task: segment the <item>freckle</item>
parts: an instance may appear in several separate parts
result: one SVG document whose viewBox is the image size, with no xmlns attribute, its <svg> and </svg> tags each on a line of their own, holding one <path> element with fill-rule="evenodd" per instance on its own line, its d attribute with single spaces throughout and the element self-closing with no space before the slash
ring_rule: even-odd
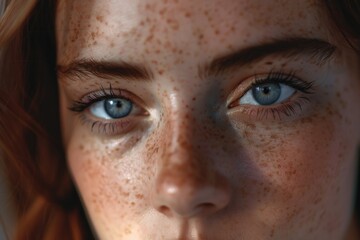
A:
<svg viewBox="0 0 360 240">
<path fill-rule="evenodd" d="M 84 150 L 84 146 L 81 144 L 80 143 L 79 148 L 80 150 Z"/>
<path fill-rule="evenodd" d="M 171 51 L 173 54 L 176 54 L 178 51 L 176 47 L 173 47 Z"/>
<path fill-rule="evenodd" d="M 151 5 L 148 3 L 145 5 L 145 9 L 150 10 L 151 9 Z"/>
<path fill-rule="evenodd" d="M 270 61 L 269 61 L 264 64 L 268 65 L 272 65 L 274 63 Z"/>
<path fill-rule="evenodd" d="M 264 162 L 259 165 L 262 167 L 268 167 L 268 163 Z"/>
<path fill-rule="evenodd" d="M 272 139 L 277 139 L 279 137 L 277 135 L 273 134 L 271 134 L 270 137 Z"/>
<path fill-rule="evenodd" d="M 154 60 L 152 60 L 151 63 L 155 65 L 158 65 L 159 64 L 158 61 Z"/>
<path fill-rule="evenodd" d="M 234 50 L 234 46 L 232 44 L 228 44 L 227 48 L 230 50 Z"/>
<path fill-rule="evenodd" d="M 101 22 L 103 22 L 104 18 L 103 20 L 103 16 L 98 15 L 97 17 L 96 15 L 96 19 Z"/>
<path fill-rule="evenodd" d="M 185 17 L 190 18 L 191 17 L 191 13 L 190 12 L 186 12 L 185 15 Z"/>
<path fill-rule="evenodd" d="M 166 20 L 167 24 L 171 25 L 170 26 L 173 30 L 177 30 L 179 29 L 179 25 L 178 21 L 172 19 L 168 19 Z"/>
<path fill-rule="evenodd" d="M 144 197 L 145 196 L 141 194 L 137 194 L 134 196 L 138 199 L 143 199 Z"/>
<path fill-rule="evenodd" d="M 165 8 L 162 8 L 159 12 L 160 15 L 164 15 L 164 14 L 167 10 L 166 6 Z"/>
</svg>

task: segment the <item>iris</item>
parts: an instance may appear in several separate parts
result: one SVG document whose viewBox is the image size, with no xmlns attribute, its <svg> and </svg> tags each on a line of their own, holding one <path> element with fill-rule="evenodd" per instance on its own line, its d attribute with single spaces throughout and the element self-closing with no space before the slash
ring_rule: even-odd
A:
<svg viewBox="0 0 360 240">
<path fill-rule="evenodd" d="M 266 83 L 259 85 L 252 88 L 252 94 L 255 100 L 261 105 L 269 105 L 273 104 L 278 101 L 281 95 L 281 87 L 279 83 Z"/>
<path fill-rule="evenodd" d="M 127 116 L 131 112 L 133 107 L 132 102 L 126 99 L 117 98 L 115 99 L 109 99 L 104 101 L 104 107 L 105 111 L 109 117 L 114 118 L 122 118 Z"/>
</svg>

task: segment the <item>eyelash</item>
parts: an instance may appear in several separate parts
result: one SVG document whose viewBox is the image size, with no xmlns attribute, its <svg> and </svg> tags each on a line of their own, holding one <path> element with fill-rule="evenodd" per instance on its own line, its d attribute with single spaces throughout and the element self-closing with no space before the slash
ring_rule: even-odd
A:
<svg viewBox="0 0 360 240">
<path fill-rule="evenodd" d="M 255 80 L 253 84 L 246 90 L 248 90 L 255 86 L 255 85 L 259 85 L 265 83 L 281 83 L 286 84 L 292 87 L 301 92 L 309 94 L 312 93 L 313 83 L 314 82 L 308 82 L 297 78 L 294 72 L 289 72 L 291 73 L 287 74 L 283 72 L 271 72 L 264 78 L 259 76 L 255 76 Z"/>
<path fill-rule="evenodd" d="M 118 95 L 114 93 L 114 91 L 110 85 L 108 92 L 103 86 L 100 87 L 100 91 L 90 93 L 90 94 L 85 97 L 89 99 L 85 101 L 85 100 L 82 99 L 78 101 L 74 101 L 70 107 L 68 109 L 74 112 L 79 112 L 77 113 L 83 112 L 83 111 L 94 103 L 99 101 L 115 98 L 123 97 L 121 93 Z"/>
<path fill-rule="evenodd" d="M 78 101 L 74 101 L 69 108 L 70 111 L 80 114 L 80 120 L 85 124 L 90 126 L 91 131 L 103 134 L 114 135 L 123 132 L 131 126 L 133 121 L 129 120 L 129 117 L 113 120 L 94 120 L 87 117 L 86 114 L 81 114 L 93 104 L 100 101 L 115 98 L 124 98 L 129 100 L 135 104 L 130 94 L 122 90 L 115 90 L 120 92 L 116 94 L 110 84 L 109 90 L 101 86 L 99 91 L 92 92 Z M 243 112 L 247 112 L 246 115 L 254 115 L 255 120 L 267 120 L 271 118 L 274 120 L 281 120 L 283 115 L 290 117 L 296 114 L 296 108 L 298 108 L 302 111 L 303 102 L 310 102 L 310 99 L 306 96 L 302 96 L 293 101 L 286 100 L 284 103 L 280 103 L 274 106 L 260 106 L 242 107 Z M 285 84 L 305 94 L 313 94 L 313 82 L 309 82 L 301 80 L 292 73 L 287 74 L 283 72 L 270 72 L 266 77 L 257 75 L 251 85 L 245 89 L 244 94 L 256 86 L 266 83 L 280 83 Z M 229 109 L 235 108 L 239 105 L 238 101 L 243 95 L 228 106 Z"/>
<path fill-rule="evenodd" d="M 290 117 L 296 114 L 296 107 L 301 111 L 303 110 L 303 105 L 310 102 L 310 99 L 306 96 L 301 96 L 296 99 L 292 101 L 288 100 L 294 97 L 290 97 L 287 101 L 286 99 L 285 102 L 279 103 L 274 106 L 243 106 L 242 111 L 247 115 L 253 115 L 256 120 L 282 120 L 282 116 Z M 302 80 L 296 77 L 294 72 L 287 73 L 283 72 L 274 72 L 272 71 L 265 77 L 257 75 L 253 83 L 249 87 L 245 89 L 244 94 L 235 101 L 230 104 L 228 108 L 230 109 L 239 105 L 237 102 L 247 92 L 256 86 L 266 83 L 276 83 L 285 84 L 304 94 L 308 95 L 313 94 L 314 82 L 310 82 Z"/>
<path fill-rule="evenodd" d="M 123 90 L 115 90 L 120 92 L 119 93 L 115 93 L 111 85 L 110 85 L 109 89 L 105 89 L 102 85 L 99 91 L 95 91 L 84 97 L 80 100 L 72 102 L 71 106 L 68 109 L 73 112 L 80 114 L 80 119 L 83 124 L 90 126 L 92 132 L 103 134 L 112 135 L 116 134 L 121 133 L 129 129 L 132 125 L 132 121 L 128 119 L 130 117 L 125 117 L 120 119 L 112 120 L 96 120 L 88 118 L 85 114 L 81 114 L 85 111 L 93 104 L 100 101 L 109 99 L 118 98 L 123 98 L 129 100 L 136 105 L 135 101 L 132 98 L 129 93 Z M 86 98 L 86 100 L 83 99 Z"/>
</svg>

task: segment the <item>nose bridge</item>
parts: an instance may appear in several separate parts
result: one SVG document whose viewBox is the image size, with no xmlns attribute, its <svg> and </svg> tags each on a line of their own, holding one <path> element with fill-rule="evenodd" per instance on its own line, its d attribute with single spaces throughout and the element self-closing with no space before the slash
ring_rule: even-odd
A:
<svg viewBox="0 0 360 240">
<path fill-rule="evenodd" d="M 170 168 L 182 169 L 181 173 L 187 175 L 192 175 L 196 176 L 198 171 L 204 172 L 206 164 L 201 163 L 206 156 L 204 156 L 204 151 L 205 145 L 201 143 L 201 134 L 200 127 L 196 118 L 200 118 L 200 116 L 194 116 L 190 109 L 181 110 L 170 112 L 167 120 L 165 120 L 164 131 L 166 132 L 165 137 L 163 140 L 165 144 L 162 154 L 161 161 L 162 168 L 172 169 Z"/>
<path fill-rule="evenodd" d="M 202 120 L 195 120 L 196 116 L 192 116 L 190 110 L 185 110 L 181 112 L 173 112 L 164 123 L 163 128 L 164 134 L 162 152 L 157 160 L 158 166 L 158 171 L 155 180 L 155 187 L 154 196 L 156 209 L 168 215 L 175 214 L 185 217 L 193 216 L 201 213 L 214 211 L 225 206 L 229 200 L 229 187 L 226 181 L 213 166 L 212 161 L 215 161 L 210 156 L 211 153 L 208 151 L 198 124 Z"/>
</svg>

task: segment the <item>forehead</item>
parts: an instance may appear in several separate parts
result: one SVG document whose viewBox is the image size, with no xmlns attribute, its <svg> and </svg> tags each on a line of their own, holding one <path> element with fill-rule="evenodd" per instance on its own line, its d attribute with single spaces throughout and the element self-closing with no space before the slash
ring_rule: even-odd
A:
<svg viewBox="0 0 360 240">
<path fill-rule="evenodd" d="M 59 57 L 59 62 L 64 63 L 77 58 L 89 57 L 107 59 L 126 58 L 133 61 L 159 56 L 166 61 L 169 57 L 186 53 L 194 59 L 204 57 L 204 53 L 211 54 L 215 51 L 227 51 L 282 37 L 304 37 L 308 36 L 322 38 L 328 35 L 321 17 L 319 3 L 314 0 L 214 0 L 134 0 L 130 1 L 110 0 L 60 0 L 57 10 L 57 38 Z"/>
</svg>

